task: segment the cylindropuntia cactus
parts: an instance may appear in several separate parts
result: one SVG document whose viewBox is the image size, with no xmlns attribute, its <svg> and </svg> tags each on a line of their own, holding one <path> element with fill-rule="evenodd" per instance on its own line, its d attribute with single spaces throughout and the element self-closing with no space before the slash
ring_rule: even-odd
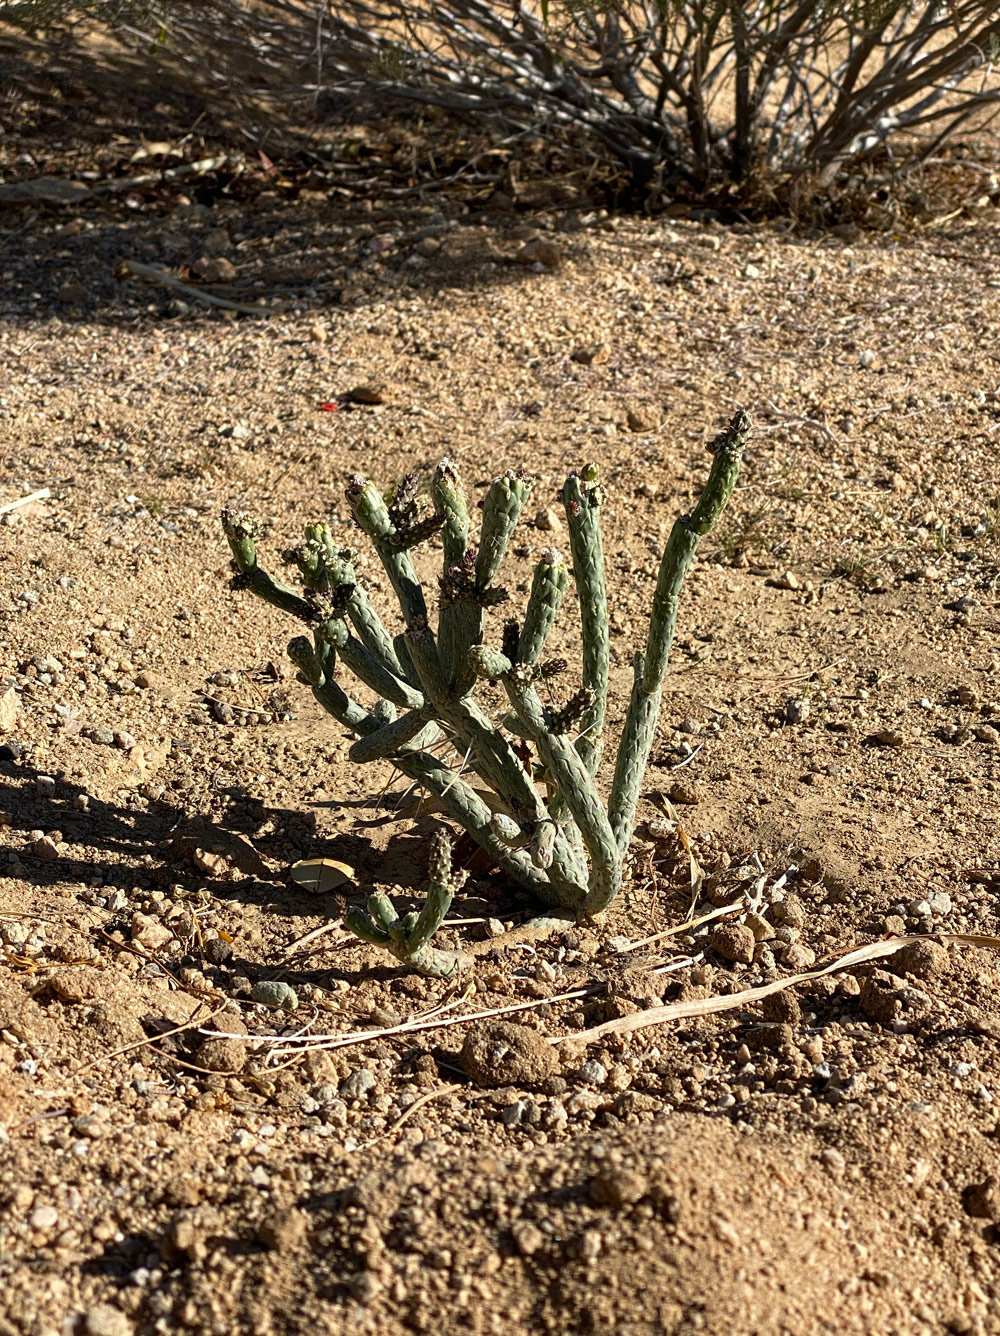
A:
<svg viewBox="0 0 1000 1336">
<path fill-rule="evenodd" d="M 604 490 L 594 464 L 570 476 L 562 489 L 582 631 L 582 685 L 557 709 L 544 705 L 535 684 L 566 669 L 565 660 L 542 660 L 571 575 L 559 551 L 548 549 L 538 561 L 522 622 L 506 621 L 500 648 L 484 643 L 485 611 L 508 601 L 506 591 L 494 583 L 532 485 L 527 474 L 511 471 L 494 481 L 484 497 L 479 546 L 469 546 L 469 514 L 456 471 L 447 460 L 438 465 L 431 483 L 434 514 L 420 516 L 417 475 L 406 475 L 388 502 L 365 477 L 352 478 L 346 494 L 356 521 L 375 549 L 396 594 L 405 630 L 391 636 L 354 571 L 354 552 L 339 548 L 326 524 L 308 525 L 304 544 L 290 554 L 301 575 L 302 593 L 273 579 L 257 563 L 258 521 L 227 510 L 222 518 L 236 568 L 233 583 L 307 623 L 313 635 L 292 638 L 287 653 L 321 705 L 357 737 L 348 754 L 354 762 L 388 759 L 406 777 L 436 796 L 447 815 L 473 837 L 508 875 L 567 918 L 592 917 L 617 896 L 659 711 L 662 684 L 675 631 L 680 591 L 701 537 L 713 529 L 733 492 L 751 423 L 741 410 L 713 443 L 709 478 L 693 512 L 676 520 L 662 555 L 645 649 L 635 655 L 633 687 L 606 804 L 595 782 L 604 750 L 610 650 L 600 513 Z M 425 974 L 446 978 L 461 966 L 462 958 L 429 944 L 465 875 L 451 870 L 451 843 L 442 830 L 433 840 L 428 897 L 421 912 L 400 918 L 384 894 L 346 916 L 347 927 Z M 431 627 L 427 597 L 409 549 L 441 532 L 443 548 L 436 630 Z M 496 722 L 475 701 L 475 685 L 480 678 L 503 684 L 511 710 Z M 338 661 L 378 698 L 367 708 L 348 695 L 335 678 Z M 455 766 L 435 754 L 442 742 L 458 756 Z M 464 777 L 471 771 L 487 786 L 488 799 Z"/>
</svg>

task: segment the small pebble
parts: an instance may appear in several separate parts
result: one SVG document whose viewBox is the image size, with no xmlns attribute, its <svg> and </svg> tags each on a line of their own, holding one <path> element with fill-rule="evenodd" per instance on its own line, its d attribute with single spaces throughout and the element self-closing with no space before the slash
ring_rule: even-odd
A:
<svg viewBox="0 0 1000 1336">
<path fill-rule="evenodd" d="M 513 1227 L 512 1236 L 516 1247 L 522 1255 L 529 1256 L 539 1251 L 545 1245 L 545 1237 L 537 1226 L 529 1222 L 520 1222 Z"/>
<path fill-rule="evenodd" d="M 33 842 L 32 849 L 35 856 L 46 861 L 55 861 L 59 859 L 59 850 L 56 842 L 49 835 L 44 835 Z"/>
<path fill-rule="evenodd" d="M 821 1152 L 820 1160 L 833 1177 L 841 1177 L 846 1169 L 846 1160 L 843 1154 L 834 1148 L 828 1147 Z"/>
<path fill-rule="evenodd" d="M 340 1094 L 346 1099 L 361 1099 L 376 1087 L 376 1078 L 370 1070 L 363 1068 L 353 1072 L 340 1083 Z"/>
</svg>

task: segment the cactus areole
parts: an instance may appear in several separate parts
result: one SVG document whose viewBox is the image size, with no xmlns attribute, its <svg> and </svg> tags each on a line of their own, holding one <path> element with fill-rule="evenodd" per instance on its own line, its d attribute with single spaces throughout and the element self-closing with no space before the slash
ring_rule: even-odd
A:
<svg viewBox="0 0 1000 1336">
<path fill-rule="evenodd" d="M 509 876 L 566 917 L 587 918 L 605 909 L 618 895 L 659 711 L 662 687 L 676 625 L 680 592 L 700 540 L 716 525 L 734 489 L 751 422 L 741 410 L 710 446 L 713 457 L 706 485 L 692 513 L 676 519 L 662 555 L 644 650 L 635 654 L 633 685 L 606 803 L 596 782 L 603 755 L 610 653 L 600 509 L 605 494 L 595 465 L 571 474 L 562 488 L 572 567 L 555 548 L 541 553 L 521 621 L 506 621 L 498 645 L 486 641 L 485 612 L 508 602 L 508 594 L 495 582 L 531 488 L 531 478 L 513 469 L 494 481 L 484 496 L 478 544 L 470 541 L 470 517 L 457 473 L 447 459 L 437 466 L 430 484 L 434 513 L 421 514 L 416 473 L 405 477 L 388 500 L 364 477 L 352 478 L 346 493 L 355 520 L 378 554 L 399 605 L 404 631 L 391 635 L 354 570 L 354 553 L 338 547 L 327 524 L 308 525 L 304 543 L 289 555 L 300 573 L 300 590 L 276 581 L 257 562 L 261 525 L 250 516 L 226 510 L 221 518 L 233 554 L 234 584 L 298 618 L 311 632 L 291 639 L 288 654 L 321 706 L 356 737 L 348 756 L 358 763 L 382 759 L 437 798 L 441 807 Z M 452 870 L 450 838 L 442 828 L 432 840 L 428 897 L 421 911 L 400 918 L 386 896 L 375 896 L 345 919 L 352 931 L 426 974 L 447 977 L 461 966 L 461 957 L 430 945 L 465 874 Z M 543 702 L 538 684 L 566 670 L 566 662 L 543 657 L 572 574 L 577 593 L 582 635 L 582 685 L 558 708 Z M 423 586 L 411 557 L 412 547 L 440 535 L 444 557 L 435 600 Z M 511 708 L 494 721 L 476 701 L 475 685 L 482 680 L 502 684 Z M 378 698 L 367 707 L 346 692 L 342 669 Z M 436 600 L 436 627 L 429 615 Z"/>
</svg>

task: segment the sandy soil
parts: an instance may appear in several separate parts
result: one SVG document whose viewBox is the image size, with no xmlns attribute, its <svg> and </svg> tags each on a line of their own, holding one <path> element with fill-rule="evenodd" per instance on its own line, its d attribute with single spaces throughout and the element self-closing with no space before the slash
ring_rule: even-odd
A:
<svg viewBox="0 0 1000 1336">
<path fill-rule="evenodd" d="M 46 487 L 50 495 L 1 517 L 0 884 L 0 1295 L 0 1333 L 574 1332 L 653 1333 L 986 1333 L 1000 1329 L 997 960 L 993 951 L 939 941 L 784 992 L 762 1004 L 580 1043 L 580 1031 L 665 1001 L 731 994 L 902 932 L 997 934 L 1000 626 L 998 612 L 1000 234 L 990 207 L 907 233 L 802 236 L 781 227 L 609 218 L 588 202 L 521 213 L 456 193 L 366 201 L 318 184 L 293 190 L 250 173 L 86 199 L 70 208 L 33 203 L 1 206 L 4 503 Z M 488 936 L 530 918 L 531 902 L 488 869 L 472 877 L 443 939 L 477 954 L 470 984 L 407 975 L 341 929 L 342 912 L 382 885 L 403 904 L 419 890 L 431 817 L 398 804 L 405 789 L 388 766 L 350 767 L 344 730 L 322 714 L 283 659 L 293 624 L 230 588 L 219 509 L 249 506 L 268 521 L 263 552 L 275 569 L 307 521 L 323 517 L 352 542 L 343 485 L 358 468 L 385 482 L 450 455 L 473 492 L 508 465 L 527 465 L 538 480 L 505 574 L 514 602 L 523 598 L 537 551 L 559 539 L 555 491 L 569 468 L 597 459 L 604 475 L 614 661 L 609 733 L 617 733 L 664 535 L 705 476 L 705 446 L 738 404 L 757 422 L 739 492 L 689 580 L 626 892 L 607 918 L 532 944 Z M 125 171 L 138 142 L 176 131 L 150 107 L 103 125 L 93 104 L 7 98 L 5 179 Z M 726 903 L 757 929 L 753 963 L 728 963 L 709 924 L 632 948 L 689 916 L 689 855 L 663 818 L 667 797 L 708 880 L 698 912 Z M 460 1049 L 496 1021 L 462 1018 L 515 1005 L 536 1056 L 497 1088 L 469 1079 Z M 270 318 L 239 317 L 114 274 L 123 259 L 162 266 L 227 298 L 270 303 Z M 293 882 L 291 863 L 316 856 L 345 861 L 353 881 L 323 896 Z M 290 984 L 298 1010 L 277 1014 L 250 999 L 261 979 Z M 377 380 L 383 403 L 320 409 Z M 577 661 L 571 602 L 553 648 Z M 518 264 L 519 249 L 540 239 L 552 265 Z M 363 570 L 387 614 L 386 589 L 371 560 Z M 391 1031 L 446 1004 L 435 1025 Z"/>
</svg>

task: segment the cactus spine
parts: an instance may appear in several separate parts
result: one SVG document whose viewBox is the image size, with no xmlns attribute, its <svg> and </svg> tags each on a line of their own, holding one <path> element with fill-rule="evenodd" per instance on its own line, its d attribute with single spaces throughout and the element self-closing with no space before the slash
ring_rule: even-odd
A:
<svg viewBox="0 0 1000 1336">
<path fill-rule="evenodd" d="M 392 638 L 355 573 L 353 552 L 338 549 L 326 525 L 309 526 L 305 544 L 292 554 L 305 586 L 304 595 L 270 577 L 257 563 L 260 524 L 247 515 L 223 512 L 235 570 L 234 583 L 311 626 L 313 635 L 292 638 L 288 654 L 319 703 L 357 737 L 348 754 L 353 761 L 385 760 L 438 798 L 446 814 L 473 837 L 509 876 L 571 919 L 595 915 L 618 895 L 654 734 L 683 584 L 700 540 L 717 524 L 735 486 L 751 423 L 741 410 L 715 441 L 709 479 L 692 513 L 675 521 L 661 560 L 645 648 L 635 656 L 632 692 L 606 805 L 594 781 L 604 752 L 610 652 L 600 510 L 605 494 L 595 465 L 571 475 L 562 489 L 582 631 L 582 685 L 560 708 L 544 705 L 536 684 L 565 670 L 565 660 L 542 661 L 571 574 L 559 553 L 551 548 L 538 560 L 522 623 L 506 622 L 502 650 L 484 643 L 485 611 L 508 600 L 494 584 L 532 485 L 524 473 L 511 471 L 494 481 L 484 498 L 479 546 L 471 546 L 469 514 L 456 470 L 447 460 L 439 465 L 429 486 L 435 512 L 420 515 L 417 475 L 406 475 L 388 503 L 368 479 L 354 477 L 346 492 L 355 520 L 370 540 L 393 587 L 406 630 Z M 421 912 L 400 918 L 386 895 L 372 896 L 365 911 L 353 909 L 344 921 L 356 934 L 425 974 L 450 978 L 462 961 L 430 945 L 465 874 L 451 871 L 451 843 L 441 829 L 433 837 L 429 889 Z M 443 560 L 436 631 L 409 549 L 440 532 Z M 495 723 L 473 698 L 477 678 L 502 683 L 511 711 Z M 352 699 L 335 679 L 338 663 L 378 697 L 369 709 Z M 458 769 L 429 750 L 443 743 L 465 759 Z M 468 769 L 489 789 L 488 802 L 464 777 Z"/>
</svg>

